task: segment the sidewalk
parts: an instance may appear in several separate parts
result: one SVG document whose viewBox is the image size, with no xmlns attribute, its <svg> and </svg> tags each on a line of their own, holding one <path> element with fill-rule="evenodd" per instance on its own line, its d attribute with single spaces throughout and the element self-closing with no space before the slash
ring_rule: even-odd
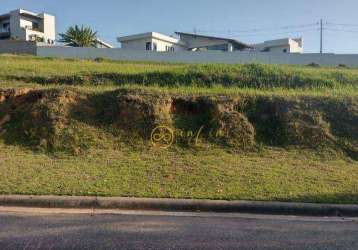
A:
<svg viewBox="0 0 358 250">
<path fill-rule="evenodd" d="M 0 206 L 40 207 L 41 208 L 81 208 L 104 209 L 139 210 L 156 211 L 189 212 L 246 213 L 260 214 L 314 216 L 354 217 L 358 217 L 358 205 L 345 205 L 323 204 L 301 203 L 271 202 L 239 201 L 196 200 L 176 199 L 148 199 L 144 198 L 88 197 L 66 196 L 33 196 L 11 195 L 0 196 Z"/>
</svg>

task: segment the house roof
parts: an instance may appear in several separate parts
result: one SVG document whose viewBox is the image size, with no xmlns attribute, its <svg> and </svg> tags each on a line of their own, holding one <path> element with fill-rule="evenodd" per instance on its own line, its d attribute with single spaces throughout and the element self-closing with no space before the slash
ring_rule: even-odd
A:
<svg viewBox="0 0 358 250">
<path fill-rule="evenodd" d="M 5 20 L 10 18 L 10 14 L 8 13 L 6 14 L 0 15 L 0 21 Z"/>
<path fill-rule="evenodd" d="M 135 40 L 150 38 L 153 38 L 158 39 L 163 41 L 181 45 L 186 45 L 180 41 L 180 40 L 173 37 L 168 36 L 160 33 L 154 32 L 148 32 L 146 33 L 142 33 L 128 36 L 120 37 L 117 38 L 118 42 L 125 42 Z"/>
<path fill-rule="evenodd" d="M 31 18 L 39 19 L 39 20 L 43 19 L 43 16 L 40 14 L 29 11 L 23 9 L 19 9 L 14 11 L 18 11 L 21 16 Z"/>
<path fill-rule="evenodd" d="M 213 40 L 221 40 L 223 41 L 232 43 L 235 48 L 240 49 L 248 48 L 252 48 L 251 46 L 235 39 L 229 38 L 218 37 L 214 36 L 210 36 L 195 34 L 191 33 L 179 32 L 175 32 L 177 35 L 182 36 L 190 36 L 198 38 L 203 38 Z"/>
<path fill-rule="evenodd" d="M 16 12 L 20 15 L 24 17 L 39 19 L 40 20 L 44 18 L 44 14 L 46 14 L 47 13 L 43 13 L 39 14 L 22 9 L 17 9 L 12 11 L 11 11 L 8 13 L 0 15 L 0 20 L 2 20 L 9 19 L 11 15 L 12 12 Z"/>
<path fill-rule="evenodd" d="M 96 40 L 97 43 L 102 45 L 108 48 L 112 48 L 114 47 L 110 44 L 98 38 Z"/>
</svg>

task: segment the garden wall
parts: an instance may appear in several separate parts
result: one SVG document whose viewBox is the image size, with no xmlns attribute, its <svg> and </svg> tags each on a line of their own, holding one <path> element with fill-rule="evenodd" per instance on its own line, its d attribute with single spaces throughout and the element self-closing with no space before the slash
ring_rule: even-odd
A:
<svg viewBox="0 0 358 250">
<path fill-rule="evenodd" d="M 232 64 L 255 63 L 278 64 L 305 65 L 312 63 L 328 66 L 337 66 L 342 64 L 353 67 L 358 67 L 358 54 L 341 55 L 331 54 L 297 54 L 248 52 L 222 52 L 218 51 L 196 52 L 159 52 L 117 49 L 80 48 L 63 47 L 57 46 L 45 47 L 37 47 L 37 55 L 44 57 L 53 57 L 74 58 L 85 59 L 104 58 L 116 60 L 135 61 L 173 62 L 188 63 L 221 63 Z"/>
</svg>

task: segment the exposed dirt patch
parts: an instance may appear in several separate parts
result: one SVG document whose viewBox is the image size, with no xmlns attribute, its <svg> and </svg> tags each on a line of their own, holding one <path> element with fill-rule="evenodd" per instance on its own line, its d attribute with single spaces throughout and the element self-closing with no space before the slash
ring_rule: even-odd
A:
<svg viewBox="0 0 358 250">
<path fill-rule="evenodd" d="M 24 88 L 22 89 L 0 89 L 0 103 L 1 103 L 9 99 L 14 98 L 27 94 L 32 89 Z"/>
</svg>

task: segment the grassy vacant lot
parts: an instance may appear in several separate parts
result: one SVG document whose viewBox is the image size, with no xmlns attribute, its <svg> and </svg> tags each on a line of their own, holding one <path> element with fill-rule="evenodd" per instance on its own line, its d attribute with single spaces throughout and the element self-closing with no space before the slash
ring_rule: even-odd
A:
<svg viewBox="0 0 358 250">
<path fill-rule="evenodd" d="M 113 62 L 99 59 L 95 61 L 53 59 L 22 56 L 0 56 L 0 194 L 46 194 L 194 198 L 297 201 L 315 202 L 358 203 L 358 69 L 292 66 L 256 65 L 201 65 Z M 202 146 L 196 147 L 180 142 L 165 150 L 152 147 L 146 134 L 151 127 L 163 121 L 176 129 L 195 130 L 202 124 L 223 130 L 235 130 L 237 134 L 214 141 L 204 137 Z M 242 138 L 252 146 L 248 149 L 240 147 Z M 242 126 L 229 122 L 233 116 Z M 237 140 L 230 140 L 238 134 Z"/>
</svg>

